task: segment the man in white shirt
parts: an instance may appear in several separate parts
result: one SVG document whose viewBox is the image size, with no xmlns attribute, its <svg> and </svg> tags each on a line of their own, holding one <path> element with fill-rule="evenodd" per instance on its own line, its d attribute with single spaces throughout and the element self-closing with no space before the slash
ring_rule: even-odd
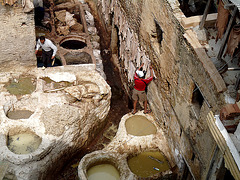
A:
<svg viewBox="0 0 240 180">
<path fill-rule="evenodd" d="M 51 59 L 52 61 L 55 57 L 57 51 L 57 47 L 53 44 L 51 40 L 47 39 L 43 36 L 41 36 L 38 41 L 37 41 L 35 54 L 37 54 L 38 51 L 41 46 L 42 50 L 42 55 L 43 65 L 44 63 L 43 69 L 48 67 L 47 66 L 50 62 L 51 64 Z"/>
</svg>

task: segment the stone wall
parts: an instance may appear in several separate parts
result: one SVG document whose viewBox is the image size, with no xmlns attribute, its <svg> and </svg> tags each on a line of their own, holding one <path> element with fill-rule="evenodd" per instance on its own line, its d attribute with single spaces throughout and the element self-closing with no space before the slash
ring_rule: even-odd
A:
<svg viewBox="0 0 240 180">
<path fill-rule="evenodd" d="M 0 59 L 0 63 L 11 61 L 19 61 L 22 63 L 36 63 L 35 58 L 34 50 L 35 46 L 35 32 L 34 13 L 32 12 L 28 13 L 24 13 L 20 3 L 16 5 L 12 6 L 7 5 L 3 6 L 1 3 L 0 8 L 0 40 L 1 38 L 0 44 L 1 48 L 0 52 L 1 56 Z"/>
<path fill-rule="evenodd" d="M 205 179 L 208 173 L 215 146 L 216 145 L 207 126 L 206 119 L 207 114 L 210 110 L 217 112 L 224 103 L 223 92 L 226 89 L 223 81 L 216 69 L 210 62 L 202 58 L 196 51 L 204 52 L 200 49 L 194 49 L 193 45 L 188 42 L 185 31 L 178 21 L 183 14 L 179 8 L 179 1 L 170 1 L 164 0 L 160 2 L 156 0 L 129 1 L 119 0 L 112 1 L 110 5 L 108 0 L 102 0 L 100 3 L 102 7 L 102 17 L 106 20 L 106 24 L 112 23 L 112 40 L 111 47 L 113 54 L 113 63 L 119 68 L 124 86 L 131 96 L 131 87 L 133 87 L 133 76 L 137 67 L 139 67 L 141 63 L 145 63 L 144 69 L 148 71 L 147 76 L 149 76 L 149 63 L 151 62 L 155 71 L 156 79 L 148 86 L 148 98 L 150 106 L 157 120 L 157 123 L 164 128 L 167 135 L 170 148 L 180 169 L 182 168 L 183 160 L 187 165 L 191 173 L 195 179 Z M 204 97 L 200 95 L 203 103 L 199 102 L 195 103 L 194 99 L 197 89 L 198 85 Z M 212 69 L 207 69 L 206 64 L 209 64 Z"/>
</svg>

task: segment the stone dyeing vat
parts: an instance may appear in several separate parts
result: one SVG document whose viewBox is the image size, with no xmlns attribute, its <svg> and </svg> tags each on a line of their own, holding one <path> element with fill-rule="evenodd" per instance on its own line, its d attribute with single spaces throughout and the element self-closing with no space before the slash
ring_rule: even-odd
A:
<svg viewBox="0 0 240 180">
<path fill-rule="evenodd" d="M 8 93 L 3 84 L 8 81 L 11 75 L 4 72 L 0 73 L 2 78 L 0 80 L 0 142 L 0 161 L 8 162 L 7 175 L 13 174 L 18 179 L 30 180 L 45 179 L 55 179 L 51 177 L 52 171 L 59 171 L 66 162 L 86 143 L 92 140 L 98 134 L 92 129 L 100 128 L 104 122 L 110 108 L 111 91 L 110 88 L 104 79 L 95 69 L 95 65 L 79 66 L 70 65 L 72 66 L 48 68 L 43 71 L 36 68 L 26 68 L 27 72 L 36 75 L 36 89 L 33 93 L 17 96 Z M 18 117 L 18 120 L 9 118 L 7 114 L 16 110 L 26 110 L 34 113 L 26 119 Z M 33 142 L 39 142 L 33 147 L 26 145 L 24 151 L 16 151 L 18 145 L 14 143 L 18 143 L 23 139 L 28 141 L 32 146 Z M 16 70 L 15 74 L 19 73 Z"/>
<path fill-rule="evenodd" d="M 21 129 L 21 127 L 15 127 L 17 128 L 10 129 L 7 135 L 7 146 L 9 150 L 16 154 L 29 154 L 33 152 L 38 149 L 42 141 L 41 137 L 40 137 L 30 130 L 28 129 Z"/>
<path fill-rule="evenodd" d="M 125 123 L 127 133 L 136 136 L 144 136 L 152 134 L 156 134 L 157 130 L 156 126 L 144 116 L 136 115 L 127 119 Z"/>
<path fill-rule="evenodd" d="M 123 116 L 120 123 L 116 135 L 110 144 L 107 145 L 104 149 L 100 151 L 96 151 L 85 156 L 81 160 L 78 167 L 78 175 L 81 180 L 87 180 L 87 170 L 93 166 L 106 163 L 110 164 L 114 163 L 114 165 L 119 171 L 121 180 L 126 179 L 136 180 L 140 178 L 174 178 L 174 173 L 170 170 L 175 164 L 169 150 L 168 144 L 166 140 L 163 132 L 155 123 L 153 116 L 146 114 L 144 114 L 142 110 L 134 115 L 130 113 Z M 143 169 L 134 168 L 140 165 L 138 161 L 139 159 L 142 160 L 143 159 L 149 161 L 147 164 L 151 166 L 149 170 L 143 174 L 137 172 L 138 170 L 142 171 Z M 131 126 L 132 122 L 134 124 L 139 123 L 138 120 L 148 123 L 144 128 L 139 130 L 138 127 L 132 131 Z M 129 131 L 133 132 L 130 135 Z M 136 162 L 135 157 L 137 160 Z"/>
</svg>

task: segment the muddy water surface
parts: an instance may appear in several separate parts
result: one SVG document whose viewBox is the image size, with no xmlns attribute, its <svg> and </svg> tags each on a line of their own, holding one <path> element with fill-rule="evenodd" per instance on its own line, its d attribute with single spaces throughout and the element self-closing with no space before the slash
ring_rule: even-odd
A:
<svg viewBox="0 0 240 180">
<path fill-rule="evenodd" d="M 7 145 L 10 151 L 11 151 L 16 154 L 28 154 L 33 152 L 38 148 L 42 141 L 40 137 L 34 134 L 28 133 L 20 133 L 22 134 L 18 134 L 11 136 L 9 136 Z"/>
<path fill-rule="evenodd" d="M 152 134 L 156 134 L 157 129 L 156 129 L 155 125 L 150 122 L 145 116 L 137 115 L 136 115 L 127 119 L 125 123 L 126 129 L 128 134 L 134 135 L 137 136 L 144 136 Z"/>
<path fill-rule="evenodd" d="M 128 162 L 129 167 L 133 173 L 139 176 L 140 177 L 146 177 L 144 178 L 151 176 L 160 172 L 163 172 L 169 169 L 171 169 L 170 168 L 167 161 L 163 155 L 159 152 L 144 152 L 142 153 L 129 159 Z"/>
<path fill-rule="evenodd" d="M 33 77 L 21 77 L 18 79 L 14 79 L 10 81 L 6 84 L 5 83 L 5 87 L 9 92 L 10 94 L 17 95 L 21 95 L 30 94 L 36 89 L 36 85 L 35 80 Z"/>
<path fill-rule="evenodd" d="M 32 111 L 26 110 L 13 110 L 15 111 L 10 111 L 7 113 L 7 117 L 11 119 L 28 119 L 33 113 Z"/>
</svg>

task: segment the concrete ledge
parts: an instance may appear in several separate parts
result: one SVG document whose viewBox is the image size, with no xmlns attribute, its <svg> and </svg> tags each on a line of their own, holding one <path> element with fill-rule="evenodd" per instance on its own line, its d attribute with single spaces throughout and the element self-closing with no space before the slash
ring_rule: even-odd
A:
<svg viewBox="0 0 240 180">
<path fill-rule="evenodd" d="M 206 52 L 200 43 L 195 34 L 192 30 L 187 30 L 184 35 L 185 39 L 186 38 L 193 48 L 199 59 L 201 63 L 202 61 L 203 66 L 209 75 L 211 79 L 215 85 L 218 93 L 226 91 L 226 85 L 224 81 L 213 63 L 209 58 Z"/>
<path fill-rule="evenodd" d="M 94 64 L 80 64 L 76 65 L 68 65 L 53 67 L 49 67 L 45 69 L 45 71 L 49 71 L 50 72 L 54 71 L 63 72 L 73 72 L 82 71 L 80 70 L 85 71 L 94 71 L 96 69 L 96 65 Z M 41 68 L 37 68 L 41 71 L 43 70 Z"/>
<path fill-rule="evenodd" d="M 186 17 L 181 19 L 181 23 L 182 25 L 185 29 L 189 29 L 190 27 L 194 27 L 200 24 L 201 20 L 203 16 L 201 14 L 200 16 L 196 16 L 188 17 L 188 18 Z M 216 21 L 217 17 L 217 13 L 212 13 L 214 14 L 208 14 L 206 20 L 205 25 L 209 27 L 213 27 Z"/>
</svg>

